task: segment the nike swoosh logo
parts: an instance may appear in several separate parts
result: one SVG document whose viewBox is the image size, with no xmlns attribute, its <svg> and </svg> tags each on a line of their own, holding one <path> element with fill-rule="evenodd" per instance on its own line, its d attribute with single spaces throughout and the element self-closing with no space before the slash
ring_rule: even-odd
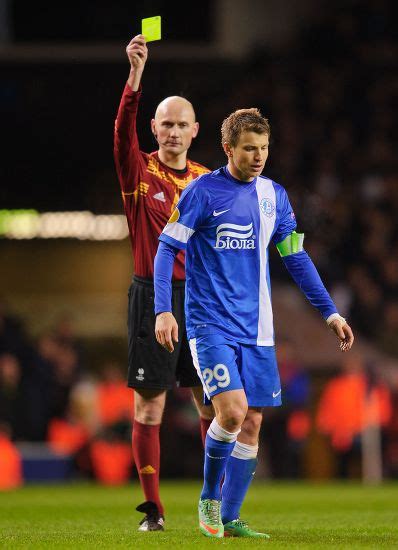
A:
<svg viewBox="0 0 398 550">
<path fill-rule="evenodd" d="M 204 523 L 203 521 L 200 521 L 200 523 L 209 533 L 213 534 L 217 534 L 219 530 L 217 529 L 212 528 Z"/>
<path fill-rule="evenodd" d="M 281 393 L 281 388 L 279 391 L 275 393 L 274 391 L 272 395 L 274 399 L 275 398 Z"/>
<path fill-rule="evenodd" d="M 228 209 L 218 212 L 217 213 L 215 209 L 213 212 L 213 216 L 215 217 L 219 216 L 224 213 L 229 211 L 231 209 Z"/>
</svg>

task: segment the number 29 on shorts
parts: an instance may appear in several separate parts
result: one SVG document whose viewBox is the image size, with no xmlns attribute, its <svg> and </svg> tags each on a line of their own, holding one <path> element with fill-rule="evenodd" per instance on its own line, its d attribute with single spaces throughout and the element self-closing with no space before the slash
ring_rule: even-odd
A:
<svg viewBox="0 0 398 550">
<path fill-rule="evenodd" d="M 211 368 L 206 368 L 202 371 L 202 375 L 207 389 L 210 395 L 214 392 L 219 388 L 226 388 L 230 383 L 230 375 L 227 366 L 223 364 L 218 364 Z"/>
</svg>

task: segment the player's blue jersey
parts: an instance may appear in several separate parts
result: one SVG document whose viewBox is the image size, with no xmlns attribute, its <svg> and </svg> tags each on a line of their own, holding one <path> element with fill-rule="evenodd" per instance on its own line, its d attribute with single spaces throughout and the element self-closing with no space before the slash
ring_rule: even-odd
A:
<svg viewBox="0 0 398 550">
<path fill-rule="evenodd" d="M 159 238 L 177 248 L 186 248 L 186 322 L 188 338 L 194 338 L 207 334 L 219 333 L 238 342 L 263 346 L 274 346 L 274 336 L 268 256 L 268 247 L 271 241 L 277 244 L 296 229 L 295 217 L 286 192 L 282 186 L 261 175 L 248 184 L 236 179 L 223 167 L 209 174 L 204 175 L 193 181 L 183 192 L 174 213 Z"/>
</svg>

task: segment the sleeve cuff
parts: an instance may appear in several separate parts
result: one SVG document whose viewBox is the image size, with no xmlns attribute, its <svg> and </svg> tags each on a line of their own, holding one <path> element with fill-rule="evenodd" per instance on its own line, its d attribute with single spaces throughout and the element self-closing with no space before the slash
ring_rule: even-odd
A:
<svg viewBox="0 0 398 550">
<path fill-rule="evenodd" d="M 129 84 L 126 82 L 125 88 L 124 91 L 124 95 L 127 95 L 131 97 L 135 97 L 138 99 L 140 98 L 142 91 L 142 87 L 140 83 L 138 90 L 137 91 L 133 91 Z"/>
<path fill-rule="evenodd" d="M 342 324 L 345 324 L 347 320 L 338 313 L 334 313 L 330 315 L 326 318 L 326 321 L 329 326 L 331 323 L 332 322 L 337 319 L 338 320 L 342 322 Z"/>
</svg>

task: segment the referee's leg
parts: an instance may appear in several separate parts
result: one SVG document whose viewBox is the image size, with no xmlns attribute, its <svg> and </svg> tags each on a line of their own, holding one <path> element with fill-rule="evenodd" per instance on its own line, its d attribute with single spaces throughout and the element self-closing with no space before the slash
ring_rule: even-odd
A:
<svg viewBox="0 0 398 550">
<path fill-rule="evenodd" d="M 129 292 L 128 327 L 129 345 L 129 360 L 128 385 L 134 389 L 134 407 L 135 411 L 132 434 L 132 450 L 142 489 L 146 500 L 136 508 L 145 515 L 140 524 L 139 531 L 163 530 L 164 518 L 164 508 L 160 498 L 159 490 L 160 444 L 159 435 L 165 403 L 167 389 L 171 387 L 169 359 L 169 354 L 157 344 L 154 332 L 154 310 L 153 303 L 154 297 L 153 282 L 135 277 Z"/>
<path fill-rule="evenodd" d="M 134 421 L 132 435 L 132 443 L 133 455 L 140 481 L 141 486 L 145 496 L 145 501 L 153 503 L 156 505 L 159 516 L 164 517 L 164 510 L 163 505 L 160 499 L 159 484 L 160 454 L 160 447 L 159 434 L 166 398 L 166 390 L 136 389 L 134 391 Z"/>
</svg>

